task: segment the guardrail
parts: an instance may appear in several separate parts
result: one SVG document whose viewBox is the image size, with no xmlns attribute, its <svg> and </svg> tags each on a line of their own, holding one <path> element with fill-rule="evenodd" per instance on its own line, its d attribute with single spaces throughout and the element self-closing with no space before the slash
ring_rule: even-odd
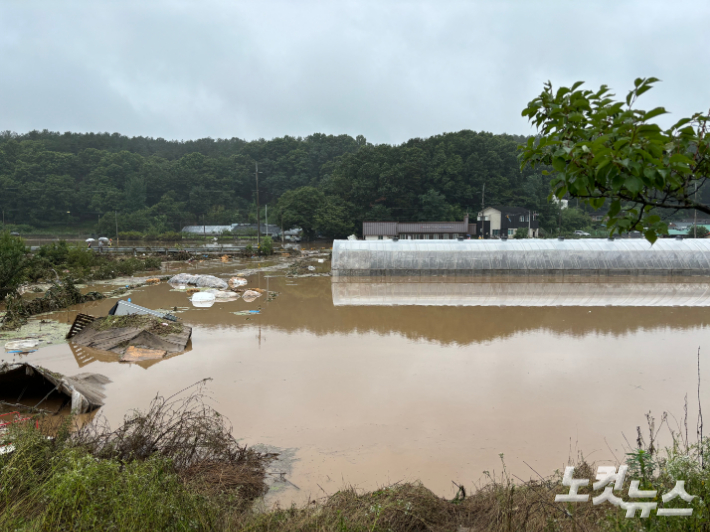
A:
<svg viewBox="0 0 710 532">
<path fill-rule="evenodd" d="M 102 246 L 104 247 L 93 246 L 89 249 L 97 253 L 132 253 L 171 254 L 176 254 L 186 252 L 192 254 L 220 254 L 242 252 L 246 246 L 222 245 L 214 245 L 213 246 L 187 247 L 142 246 Z M 29 250 L 34 251 L 39 250 L 41 246 L 31 246 Z"/>
</svg>

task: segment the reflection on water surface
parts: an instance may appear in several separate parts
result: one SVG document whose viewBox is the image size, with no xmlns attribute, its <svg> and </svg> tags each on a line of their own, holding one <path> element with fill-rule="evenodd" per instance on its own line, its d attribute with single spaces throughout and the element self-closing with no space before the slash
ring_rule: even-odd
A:
<svg viewBox="0 0 710 532">
<path fill-rule="evenodd" d="M 130 294 L 134 303 L 152 308 L 187 308 L 178 316 L 193 328 L 192 350 L 144 367 L 120 363 L 99 353 L 73 352 L 69 345 L 50 346 L 30 355 L 33 361 L 56 371 L 74 375 L 79 367 L 111 377 L 103 414 L 115 425 L 130 408 L 145 408 L 156 393 L 170 394 L 205 377 L 214 378 L 209 387 L 217 410 L 231 419 L 236 436 L 246 442 L 295 449 L 296 462 L 286 476 L 300 489 L 285 490 L 278 495 L 284 503 L 338 490 L 346 483 L 369 489 L 391 482 L 418 479 L 442 495 L 452 495 L 452 480 L 469 485 L 482 477 L 482 470 L 500 470 L 498 453 L 504 453 L 509 470 L 524 479 L 531 474 L 524 460 L 543 475 L 563 466 L 576 447 L 600 460 L 613 458 L 604 440 L 618 456 L 624 455 L 622 431 L 630 438 L 647 411 L 682 413 L 683 395 L 695 393 L 697 345 L 707 346 L 710 311 L 707 307 L 493 306 L 339 305 L 339 288 L 327 277 L 298 278 L 268 277 L 258 273 L 249 277 L 249 285 L 279 293 L 274 300 L 218 302 L 208 309 L 188 307 L 187 296 L 163 284 L 139 289 Z M 93 302 L 54 315 L 69 323 L 78 311 L 102 316 L 116 300 Z M 242 310 L 262 310 L 249 316 L 232 314 Z M 451 298 L 467 296 L 450 287 Z M 360 295 L 371 288 L 359 286 Z"/>
</svg>

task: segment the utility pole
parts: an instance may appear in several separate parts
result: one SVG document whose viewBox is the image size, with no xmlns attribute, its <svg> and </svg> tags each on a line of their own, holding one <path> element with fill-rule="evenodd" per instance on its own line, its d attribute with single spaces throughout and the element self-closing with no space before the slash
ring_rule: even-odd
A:
<svg viewBox="0 0 710 532">
<path fill-rule="evenodd" d="M 485 208 L 484 200 L 485 190 L 485 184 L 484 182 L 482 189 L 482 198 L 481 202 L 482 212 Z"/>
<path fill-rule="evenodd" d="M 531 223 L 532 215 L 531 211 L 529 211 L 528 218 L 528 237 L 530 237 Z"/>
<path fill-rule="evenodd" d="M 697 238 L 697 209 L 694 209 L 694 238 Z M 694 200 L 696 204 L 697 202 L 697 181 L 695 181 L 695 185 Z"/>
<path fill-rule="evenodd" d="M 265 207 L 265 231 L 267 236 L 269 235 L 268 222 L 268 204 L 266 204 Z"/>
<path fill-rule="evenodd" d="M 115 215 L 115 219 L 116 237 L 117 247 L 118 247 L 120 243 L 118 233 L 117 215 L 117 211 L 114 211 Z"/>
<path fill-rule="evenodd" d="M 284 247 L 285 239 L 284 229 L 283 220 L 283 212 L 281 212 L 281 244 L 282 248 Z"/>
<path fill-rule="evenodd" d="M 260 247 L 260 217 L 259 194 L 259 190 L 258 173 L 259 175 L 258 166 L 258 162 L 255 161 L 255 169 L 256 191 L 256 202 L 257 224 L 257 243 L 259 249 Z"/>
</svg>

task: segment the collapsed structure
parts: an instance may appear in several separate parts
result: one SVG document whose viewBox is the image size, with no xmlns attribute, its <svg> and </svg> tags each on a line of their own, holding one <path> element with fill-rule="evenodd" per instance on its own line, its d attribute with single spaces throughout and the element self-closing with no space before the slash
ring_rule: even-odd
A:
<svg viewBox="0 0 710 532">
<path fill-rule="evenodd" d="M 73 344 L 103 351 L 111 351 L 121 356 L 120 361 L 132 362 L 163 358 L 169 354 L 180 353 L 186 350 L 192 331 L 191 327 L 172 321 L 162 321 L 167 318 L 136 311 L 132 314 L 112 315 L 102 318 L 79 314 L 67 336 Z M 139 311 L 148 310 L 134 305 Z"/>
<path fill-rule="evenodd" d="M 20 402 L 24 400 L 30 408 L 46 408 L 47 403 L 60 408 L 66 403 L 70 402 L 72 414 L 80 414 L 89 412 L 103 405 L 104 395 L 104 386 L 111 381 L 105 376 L 99 374 L 83 373 L 70 377 L 46 369 L 40 366 L 27 363 L 5 363 L 0 366 L 0 402 L 9 403 L 13 406 L 23 406 Z"/>
</svg>

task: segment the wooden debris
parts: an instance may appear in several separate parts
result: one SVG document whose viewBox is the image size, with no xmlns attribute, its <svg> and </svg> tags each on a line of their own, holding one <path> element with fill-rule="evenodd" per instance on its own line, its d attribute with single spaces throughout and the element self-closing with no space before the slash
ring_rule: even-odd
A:
<svg viewBox="0 0 710 532">
<path fill-rule="evenodd" d="M 121 362 L 135 362 L 162 359 L 167 353 L 165 350 L 153 349 L 129 346 L 124 353 L 119 360 Z"/>
</svg>

